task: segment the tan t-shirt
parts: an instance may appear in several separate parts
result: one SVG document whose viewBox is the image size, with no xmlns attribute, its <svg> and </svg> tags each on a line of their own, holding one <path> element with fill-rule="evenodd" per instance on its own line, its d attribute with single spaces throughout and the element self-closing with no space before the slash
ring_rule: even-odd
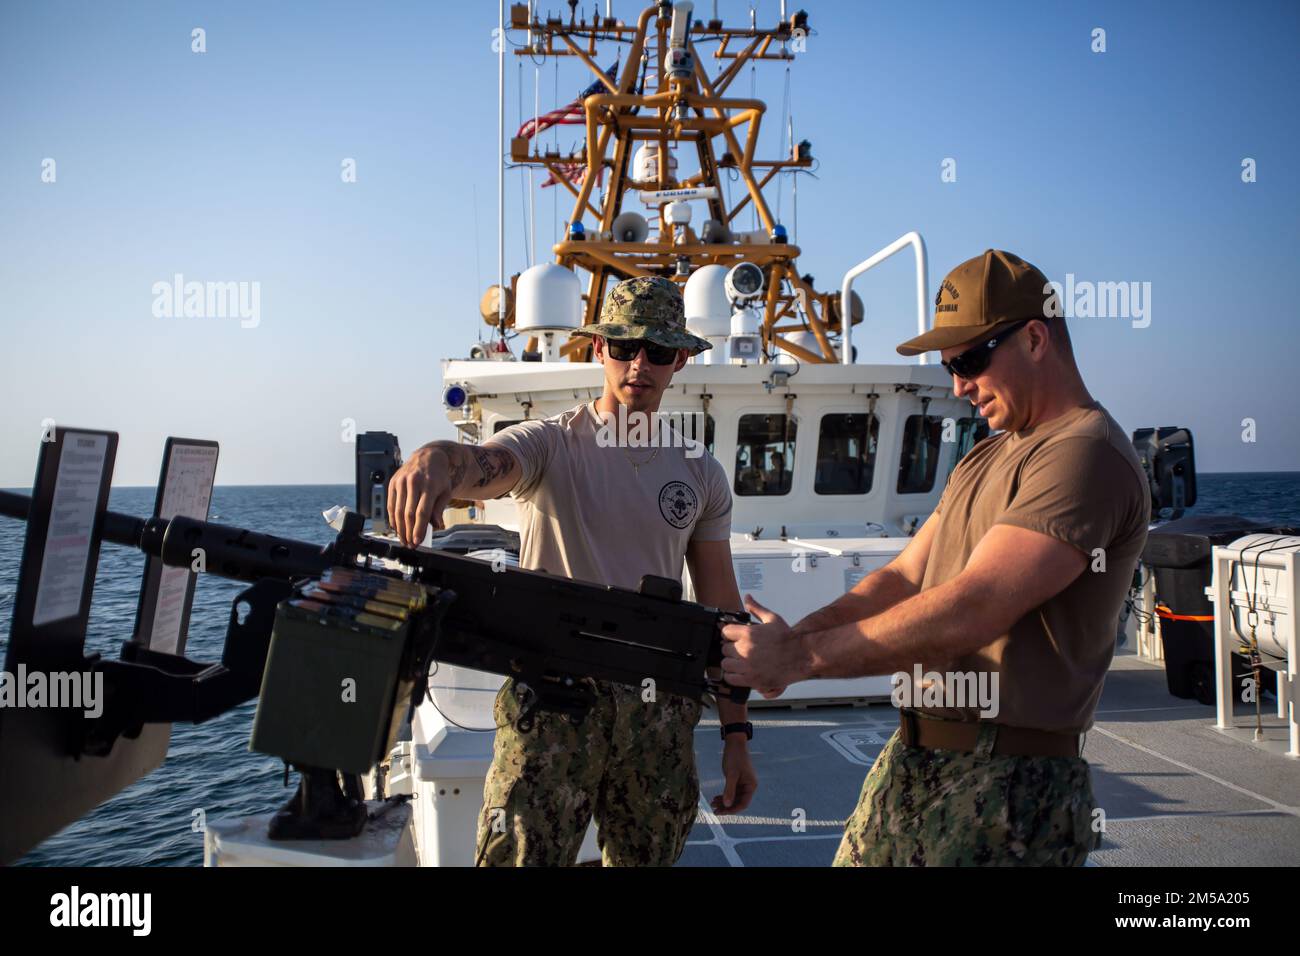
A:
<svg viewBox="0 0 1300 956">
<path fill-rule="evenodd" d="M 921 589 L 933 588 L 959 575 L 977 544 L 994 524 L 1008 524 L 1039 532 L 1075 546 L 1089 558 L 1085 571 L 1064 590 L 1015 623 L 1010 631 L 986 646 L 955 661 L 922 662 L 928 670 L 998 674 L 998 714 L 988 718 L 999 724 L 1062 732 L 1081 732 L 1090 726 L 1116 642 L 1118 616 L 1146 538 L 1150 504 L 1147 481 L 1136 454 L 1120 425 L 1095 401 L 1021 432 L 1002 432 L 977 443 L 953 471 L 932 520 L 938 521 Z M 953 719 L 978 720 L 980 707 L 920 707 L 921 711 Z"/>
<path fill-rule="evenodd" d="M 551 418 L 521 422 L 494 434 L 485 443 L 507 448 L 518 459 L 522 475 L 510 493 L 520 507 L 521 566 L 594 583 L 637 589 L 642 575 L 651 574 L 680 580 L 687 546 L 691 540 L 710 541 L 730 539 L 732 498 L 723 467 L 697 443 L 692 451 L 682 444 L 630 448 L 601 445 L 597 435 L 604 423 L 592 403 L 585 403 Z"/>
</svg>

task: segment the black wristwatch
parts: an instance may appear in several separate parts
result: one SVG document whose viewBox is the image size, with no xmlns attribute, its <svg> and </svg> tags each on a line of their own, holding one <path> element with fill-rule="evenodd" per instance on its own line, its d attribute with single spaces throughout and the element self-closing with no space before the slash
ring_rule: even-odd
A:
<svg viewBox="0 0 1300 956">
<path fill-rule="evenodd" d="M 729 734 L 735 733 L 744 732 L 747 740 L 753 740 L 753 726 L 750 721 L 725 724 L 721 726 L 721 736 L 724 741 Z"/>
</svg>

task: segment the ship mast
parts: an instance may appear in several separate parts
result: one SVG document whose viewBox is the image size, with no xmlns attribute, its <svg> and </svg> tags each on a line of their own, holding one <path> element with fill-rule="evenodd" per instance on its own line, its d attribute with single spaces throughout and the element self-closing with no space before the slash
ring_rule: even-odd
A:
<svg viewBox="0 0 1300 956">
<path fill-rule="evenodd" d="M 574 57 L 589 69 L 597 82 L 581 102 L 586 132 L 586 145 L 569 155 L 539 145 L 538 128 L 510 140 L 510 162 L 543 167 L 575 199 L 564 237 L 552 247 L 557 265 L 589 274 L 583 301 L 583 324 L 596 323 L 607 287 L 628 276 L 661 275 L 682 283 L 701 265 L 754 263 L 764 271 L 766 295 L 760 306 L 764 354 L 783 350 L 806 362 L 837 362 L 833 338 L 840 332 L 840 306 L 836 294 L 817 292 L 797 271 L 798 247 L 788 242 L 785 227 L 775 219 L 762 191 L 780 172 L 810 168 L 814 162 L 807 143 L 791 144 L 791 155 L 765 161 L 754 156 L 766 105 L 759 99 L 727 97 L 727 90 L 747 65 L 757 61 L 791 61 L 790 41 L 806 36 L 807 17 L 802 11 L 771 27 L 725 27 L 720 20 L 691 21 L 692 4 L 663 2 L 643 9 L 634 25 L 593 13 L 592 22 L 578 18 L 572 1 L 568 20 L 535 14 L 526 3 L 511 6 L 509 29 L 528 35 L 514 55 Z M 598 43 L 610 43 L 620 48 L 621 70 L 605 72 L 598 64 Z M 590 339 L 575 336 L 560 351 L 572 361 L 588 361 Z M 698 234 L 690 224 L 683 200 L 707 206 L 708 218 Z M 697 168 L 679 179 L 672 157 L 677 147 L 697 160 Z M 744 189 L 740 200 L 729 207 L 721 175 L 736 175 Z M 719 68 L 710 79 L 696 45 L 705 41 L 718 44 L 710 54 Z M 736 232 L 737 216 L 748 208 L 762 227 L 752 232 Z M 802 345 L 784 339 L 787 333 L 811 331 L 816 340 Z M 628 208 L 638 201 L 649 207 L 649 224 Z M 595 186 L 608 176 L 603 204 L 593 203 Z M 652 169 L 654 178 L 636 178 Z"/>
</svg>

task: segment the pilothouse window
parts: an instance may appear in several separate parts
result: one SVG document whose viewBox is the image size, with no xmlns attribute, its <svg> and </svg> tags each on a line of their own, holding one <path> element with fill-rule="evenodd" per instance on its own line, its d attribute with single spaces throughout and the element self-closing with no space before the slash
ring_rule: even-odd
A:
<svg viewBox="0 0 1300 956">
<path fill-rule="evenodd" d="M 795 453 L 796 421 L 783 414 L 747 414 L 740 416 L 738 432 L 734 488 L 737 495 L 784 495 L 790 492 Z"/>
<path fill-rule="evenodd" d="M 698 411 L 672 411 L 663 413 L 667 423 L 685 439 L 692 441 L 702 441 L 708 454 L 712 455 L 714 448 L 715 423 L 712 416 Z"/>
<path fill-rule="evenodd" d="M 936 416 L 911 415 L 906 419 L 903 438 L 897 488 L 899 494 L 923 493 L 931 491 L 934 487 L 942 437 L 943 419 Z"/>
<path fill-rule="evenodd" d="M 817 494 L 864 494 L 871 490 L 877 447 L 879 421 L 875 415 L 858 414 L 828 414 L 823 416 L 820 424 L 815 482 L 814 489 Z"/>
<path fill-rule="evenodd" d="M 948 473 L 955 469 L 956 465 L 974 445 L 988 436 L 990 432 L 987 420 L 981 417 L 966 417 L 957 420 L 956 445 L 954 457 Z"/>
</svg>

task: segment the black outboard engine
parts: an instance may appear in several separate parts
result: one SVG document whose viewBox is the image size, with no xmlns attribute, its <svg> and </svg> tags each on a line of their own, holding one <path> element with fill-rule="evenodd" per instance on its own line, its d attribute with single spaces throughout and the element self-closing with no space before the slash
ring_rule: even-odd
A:
<svg viewBox="0 0 1300 956">
<path fill-rule="evenodd" d="M 389 482 L 402 463 L 400 448 L 396 436 L 388 432 L 368 431 L 356 436 L 356 511 L 371 522 L 375 533 L 384 534 L 390 530 L 387 521 L 386 495 Z"/>
<path fill-rule="evenodd" d="M 1151 513 L 1153 521 L 1166 509 L 1171 510 L 1171 519 L 1181 518 L 1184 510 L 1193 506 L 1197 499 L 1193 443 L 1191 431 L 1184 427 L 1163 427 L 1136 429 L 1132 435 L 1132 442 L 1147 475 L 1152 497 Z"/>
</svg>

